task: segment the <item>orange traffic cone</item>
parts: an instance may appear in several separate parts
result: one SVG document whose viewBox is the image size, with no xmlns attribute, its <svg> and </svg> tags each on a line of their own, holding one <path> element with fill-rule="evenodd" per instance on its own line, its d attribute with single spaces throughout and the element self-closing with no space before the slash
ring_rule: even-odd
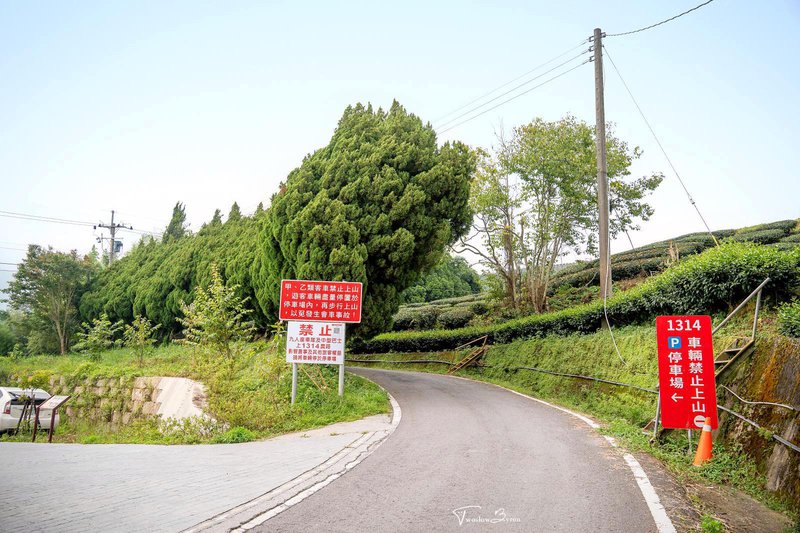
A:
<svg viewBox="0 0 800 533">
<path fill-rule="evenodd" d="M 711 417 L 706 417 L 699 441 L 695 457 L 693 462 L 693 466 L 700 466 L 713 457 L 712 450 Z"/>
</svg>

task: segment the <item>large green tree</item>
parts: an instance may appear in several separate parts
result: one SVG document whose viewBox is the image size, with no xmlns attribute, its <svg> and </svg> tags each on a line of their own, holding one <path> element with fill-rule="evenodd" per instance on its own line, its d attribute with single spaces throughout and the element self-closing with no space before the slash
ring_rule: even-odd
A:
<svg viewBox="0 0 800 533">
<path fill-rule="evenodd" d="M 88 257 L 80 258 L 75 250 L 69 253 L 56 252 L 51 248 L 46 249 L 32 244 L 28 249 L 26 257 L 19 266 L 6 291 L 11 307 L 21 312 L 26 320 L 37 325 L 33 330 L 39 329 L 38 325 L 46 325 L 57 338 L 60 354 L 68 352 L 70 339 L 78 324 L 77 303 L 99 267 L 96 262 Z"/>
<path fill-rule="evenodd" d="M 467 231 L 471 217 L 468 205 L 470 179 L 474 170 L 474 158 L 467 146 L 457 142 L 438 147 L 434 130 L 394 101 L 388 112 L 359 104 L 346 109 L 329 144 L 306 157 L 300 167 L 292 171 L 278 193 L 274 195 L 262 230 L 260 262 L 254 273 L 257 300 L 270 317 L 277 317 L 280 279 L 287 278 L 358 281 L 364 284 L 364 307 L 359 335 L 367 335 L 387 329 L 399 304 L 399 294 L 435 265 L 446 247 Z"/>
<path fill-rule="evenodd" d="M 515 128 L 508 139 L 501 136 L 493 154 L 483 152 L 471 193 L 471 206 L 476 214 L 470 239 L 463 239 L 459 251 L 467 250 L 480 256 L 502 279 L 510 305 L 528 304 L 541 313 L 546 307 L 546 297 L 555 261 L 571 249 L 582 254 L 596 252 L 598 218 L 596 180 L 597 169 L 593 127 L 571 116 L 553 122 L 537 119 L 528 124 Z M 632 162 L 640 157 L 641 150 L 614 136 L 613 129 L 609 125 L 606 142 L 612 236 L 629 229 L 637 229 L 636 221 L 649 219 L 654 210 L 643 199 L 661 183 L 663 175 L 657 173 L 632 180 L 630 169 Z"/>
</svg>

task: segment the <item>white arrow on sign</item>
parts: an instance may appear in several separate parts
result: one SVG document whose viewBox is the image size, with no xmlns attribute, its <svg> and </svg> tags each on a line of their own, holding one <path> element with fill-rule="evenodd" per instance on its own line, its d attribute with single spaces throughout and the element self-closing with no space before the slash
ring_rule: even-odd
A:
<svg viewBox="0 0 800 533">
<path fill-rule="evenodd" d="M 674 394 L 670 397 L 672 398 L 674 402 L 676 402 L 680 399 L 684 399 L 683 398 L 682 396 L 678 396 L 677 393 L 672 393 Z"/>
</svg>

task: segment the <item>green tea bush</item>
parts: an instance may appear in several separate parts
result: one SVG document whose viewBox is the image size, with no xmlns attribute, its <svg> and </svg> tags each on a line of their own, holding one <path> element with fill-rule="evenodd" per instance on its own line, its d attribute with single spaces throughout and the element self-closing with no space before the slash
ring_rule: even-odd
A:
<svg viewBox="0 0 800 533">
<path fill-rule="evenodd" d="M 767 293 L 784 299 L 790 296 L 800 283 L 800 248 L 791 252 L 780 251 L 772 247 L 746 243 L 728 243 L 691 257 L 628 291 L 618 293 L 608 300 L 608 314 L 611 322 L 618 326 L 641 323 L 661 314 L 704 314 L 727 310 L 745 297 L 767 277 L 772 278 Z M 496 325 L 463 328 L 450 330 L 391 333 L 380 335 L 368 341 L 354 344 L 353 351 L 363 353 L 430 351 L 447 350 L 480 336 L 487 335 L 492 343 L 507 343 L 517 339 L 543 336 L 549 334 L 589 333 L 597 330 L 603 315 L 603 305 L 600 300 L 591 303 L 551 313 L 528 316 Z"/>
<path fill-rule="evenodd" d="M 790 303 L 787 303 L 781 306 L 778 311 L 778 326 L 781 333 L 787 336 L 800 338 L 800 300 L 796 300 Z"/>
<path fill-rule="evenodd" d="M 470 309 L 476 316 L 480 316 L 486 314 L 489 310 L 489 305 L 485 302 L 479 301 L 471 304 Z"/>
<path fill-rule="evenodd" d="M 781 239 L 779 242 L 784 243 L 800 243 L 800 233 L 796 233 L 787 236 Z"/>
<path fill-rule="evenodd" d="M 465 327 L 475 315 L 471 309 L 456 307 L 440 315 L 438 321 L 441 326 L 446 329 L 453 329 Z"/>
<path fill-rule="evenodd" d="M 767 244 L 777 242 L 787 234 L 787 231 L 780 229 L 765 229 L 763 230 L 738 233 L 729 238 L 729 241 L 736 242 L 752 242 L 762 244 Z"/>
<path fill-rule="evenodd" d="M 416 324 L 417 313 L 410 309 L 405 308 L 401 308 L 399 312 L 393 317 L 393 331 L 403 331 L 413 329 L 415 328 Z"/>
<path fill-rule="evenodd" d="M 740 229 L 736 231 L 736 234 L 758 232 L 765 230 L 773 230 L 778 229 L 786 233 L 790 232 L 794 228 L 796 227 L 798 221 L 794 219 L 785 220 L 762 224 L 757 225 Z"/>
</svg>

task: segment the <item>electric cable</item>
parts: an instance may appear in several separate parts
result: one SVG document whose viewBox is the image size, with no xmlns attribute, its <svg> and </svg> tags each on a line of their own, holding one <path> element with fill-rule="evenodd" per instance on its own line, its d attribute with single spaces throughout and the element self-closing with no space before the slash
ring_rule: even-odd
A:
<svg viewBox="0 0 800 533">
<path fill-rule="evenodd" d="M 438 129 L 444 127 L 481 108 L 497 100 L 546 75 L 562 67 L 579 58 L 584 54 L 588 52 L 588 48 L 580 53 L 542 73 L 506 91 L 487 101 L 464 112 L 451 119 L 444 122 L 438 125 Z"/>
<path fill-rule="evenodd" d="M 669 18 L 648 26 L 634 30 L 612 34 L 606 34 L 605 37 L 613 37 L 629 35 L 645 31 L 651 29 L 669 22 L 674 20 L 703 7 L 709 4 L 714 0 L 709 0 L 688 10 Z"/>
<path fill-rule="evenodd" d="M 663 146 L 650 123 L 646 117 L 620 72 L 608 50 L 604 44 L 603 47 L 614 69 L 639 113 L 649 130 L 661 151 L 674 173 L 687 196 L 689 201 L 696 211 L 707 231 L 718 247 L 719 243 L 706 221 L 676 168 Z"/>
<path fill-rule="evenodd" d="M 483 115 L 516 99 L 565 75 L 590 62 L 590 60 L 588 59 L 581 63 L 548 79 L 541 83 L 507 99 L 490 108 L 470 117 L 447 128 L 436 132 L 436 133 L 440 135 Z"/>
<path fill-rule="evenodd" d="M 436 123 L 489 96 L 515 82 L 542 68 L 579 48 L 589 42 L 589 39 L 585 39 L 584 41 L 549 60 L 533 68 L 511 80 L 493 89 L 474 99 L 451 111 L 433 120 L 433 123 Z"/>
</svg>

